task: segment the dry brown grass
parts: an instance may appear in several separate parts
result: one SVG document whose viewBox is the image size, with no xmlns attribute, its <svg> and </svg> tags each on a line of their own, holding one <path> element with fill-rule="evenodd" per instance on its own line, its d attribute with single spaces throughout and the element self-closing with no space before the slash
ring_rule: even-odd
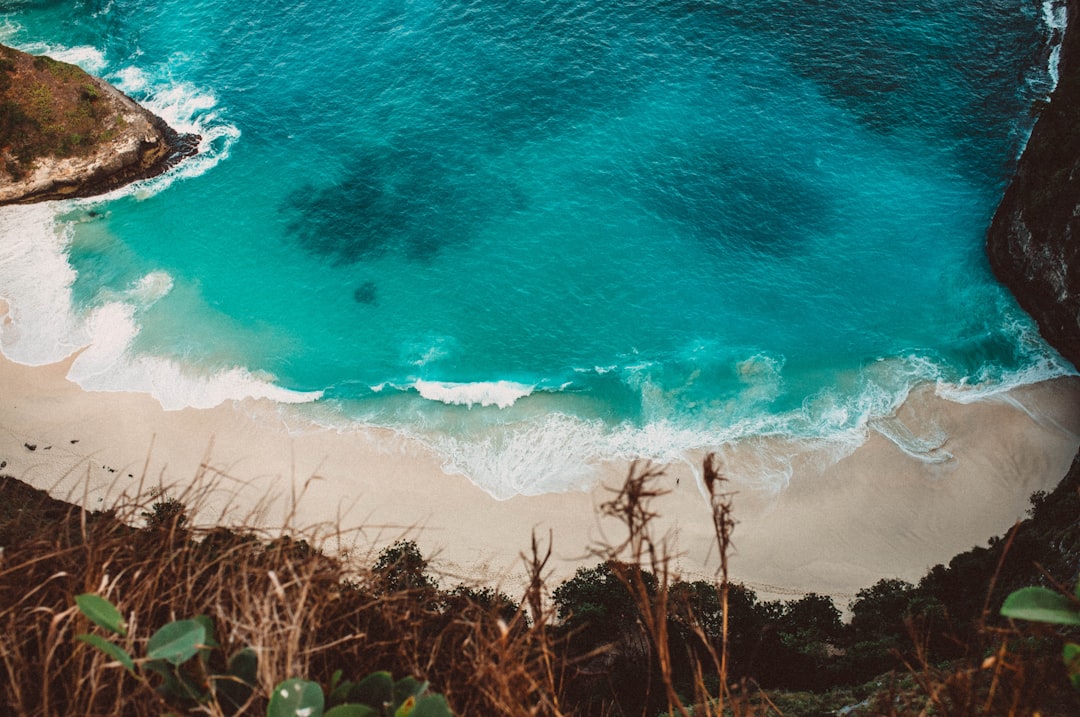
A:
<svg viewBox="0 0 1080 717">
<path fill-rule="evenodd" d="M 727 606 L 729 583 L 726 561 L 734 532 L 733 501 L 719 464 L 709 455 L 703 468 L 721 564 L 712 587 L 723 609 L 720 639 L 703 624 L 685 595 L 669 588 L 678 582 L 666 537 L 654 535 L 652 501 L 663 494 L 660 468 L 637 464 L 600 512 L 622 524 L 621 539 L 590 549 L 612 569 L 634 605 L 632 623 L 621 626 L 620 644 L 602 644 L 585 652 L 569 647 L 574 635 L 554 618 L 545 577 L 551 542 L 535 539 L 523 558 L 529 577 L 517 602 L 477 586 L 441 589 L 422 573 L 406 580 L 373 566 L 360 566 L 326 556 L 319 547 L 342 544 L 347 535 L 289 530 L 271 535 L 248 529 L 191 529 L 180 506 L 198 506 L 212 488 L 123 502 L 106 513 L 90 514 L 10 479 L 0 478 L 0 715 L 160 715 L 169 712 L 218 715 L 230 713 L 218 702 L 170 704 L 155 692 L 156 677 L 129 672 L 74 636 L 95 630 L 73 605 L 76 594 L 95 592 L 120 607 L 130 630 L 119 642 L 131 655 L 143 655 L 149 635 L 170 621 L 206 614 L 213 621 L 220 646 L 210 667 L 223 672 L 226 657 L 249 647 L 259 655 L 257 685 L 242 714 L 264 714 L 272 688 L 286 678 L 301 677 L 328 686 L 336 669 L 353 681 L 380 669 L 429 681 L 460 715 L 655 715 L 659 709 L 681 717 L 825 714 L 808 701 L 764 693 L 750 680 L 732 682 L 729 676 Z M 1039 644 L 1037 630 L 984 626 L 964 662 L 934 665 L 926 650 L 915 650 L 908 674 L 882 680 L 879 691 L 853 715 L 1024 715 L 1041 685 L 1060 677 L 1060 661 Z M 645 661 L 648 680 L 641 703 L 581 696 L 597 682 L 579 681 L 610 655 L 622 652 L 621 659 Z M 910 625 L 916 647 L 929 641 L 917 624 Z M 686 634 L 675 641 L 670 633 L 676 623 Z"/>
<path fill-rule="evenodd" d="M 131 655 L 145 654 L 145 641 L 158 628 L 171 621 L 203 614 L 212 618 L 223 657 L 250 646 L 259 656 L 258 687 L 245 713 L 262 714 L 273 686 L 287 677 L 306 677 L 326 685 L 337 668 L 353 681 L 379 669 L 426 678 L 450 700 L 458 714 L 560 715 L 551 642 L 542 619 L 531 624 L 520 609 L 507 616 L 506 604 L 484 599 L 484 592 L 387 591 L 373 572 L 322 555 L 316 537 L 266 539 L 247 530 L 188 530 L 181 520 L 164 520 L 151 529 L 129 527 L 150 510 L 154 499 L 121 505 L 107 514 L 88 514 L 49 499 L 9 479 L 3 493 L 6 506 L 0 530 L 0 713 L 20 715 L 160 715 L 170 708 L 153 690 L 153 680 L 130 674 L 99 651 L 73 638 L 94 629 L 74 607 L 73 596 L 90 591 L 117 604 L 129 624 L 129 634 L 119 642 Z M 190 705 L 196 712 L 220 713 L 219 705 Z"/>
</svg>

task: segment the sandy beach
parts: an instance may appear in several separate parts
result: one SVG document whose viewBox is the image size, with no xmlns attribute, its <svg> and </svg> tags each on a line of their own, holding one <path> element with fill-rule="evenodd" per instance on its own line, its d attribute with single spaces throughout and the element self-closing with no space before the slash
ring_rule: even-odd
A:
<svg viewBox="0 0 1080 717">
<path fill-rule="evenodd" d="M 446 585 L 479 580 L 518 595 L 524 575 L 520 553 L 528 548 L 532 532 L 554 535 L 551 577 L 556 581 L 571 575 L 576 566 L 596 563 L 588 548 L 607 537 L 618 538 L 615 526 L 600 522 L 595 509 L 626 474 L 627 464 L 605 465 L 603 479 L 590 491 L 496 500 L 461 476 L 444 473 L 438 458 L 416 443 L 379 428 L 343 432 L 296 426 L 297 413 L 267 401 L 237 401 L 206 410 L 164 411 L 153 398 L 137 393 L 87 393 L 65 378 L 71 360 L 50 366 L 30 367 L 0 359 L 0 470 L 58 496 L 96 509 L 160 490 L 196 505 L 196 524 L 250 525 L 330 536 L 323 549 L 369 559 L 378 549 L 401 536 L 417 540 Z M 1080 442 L 1080 378 L 1063 378 L 1015 389 L 997 397 L 962 405 L 936 396 L 933 385 L 914 391 L 895 419 L 913 430 L 933 422 L 949 438 L 926 456 L 912 457 L 875 429 L 858 449 L 841 459 L 771 439 L 727 447 L 720 453 L 733 490 L 737 520 L 732 575 L 768 599 L 811 591 L 832 595 L 844 606 L 857 590 L 887 576 L 916 580 L 927 568 L 1008 529 L 1024 513 L 1032 491 L 1051 489 L 1067 470 Z M 710 577 L 717 568 L 708 506 L 699 484 L 700 456 L 689 456 L 686 463 L 668 466 L 663 482 L 671 492 L 657 502 L 660 532 L 668 535 L 678 571 L 688 577 Z M 764 484 L 755 477 L 785 452 L 795 455 L 783 481 Z"/>
</svg>

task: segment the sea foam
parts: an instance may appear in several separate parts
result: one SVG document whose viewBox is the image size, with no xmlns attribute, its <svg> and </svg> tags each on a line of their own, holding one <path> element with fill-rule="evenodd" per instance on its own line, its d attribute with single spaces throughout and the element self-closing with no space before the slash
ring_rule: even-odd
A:
<svg viewBox="0 0 1080 717">
<path fill-rule="evenodd" d="M 147 181 L 118 190 L 119 194 L 132 193 L 141 198 L 165 189 L 175 181 L 203 175 L 229 156 L 230 151 L 242 134 L 239 128 L 224 116 L 212 91 L 198 87 L 191 83 L 173 81 L 166 65 L 153 72 L 141 68 L 129 66 L 103 76 L 121 90 L 131 96 L 178 132 L 199 135 L 200 139 L 197 155 L 187 159 L 171 171 Z"/>
<path fill-rule="evenodd" d="M 68 201 L 0 207 L 0 298 L 7 304 L 7 313 L 0 318 L 0 351 L 9 359 L 26 365 L 45 365 L 59 362 L 77 353 L 67 376 L 86 390 L 143 392 L 151 395 L 168 411 L 189 407 L 208 408 L 233 399 L 264 398 L 285 404 L 317 400 L 323 393 L 290 391 L 276 385 L 272 376 L 258 375 L 240 366 L 204 373 L 170 359 L 133 353 L 131 346 L 139 332 L 136 314 L 170 292 L 173 280 L 166 272 L 156 271 L 139 278 L 127 292 L 106 299 L 104 303 L 82 313 L 73 306 L 72 288 L 76 275 L 66 259 L 73 224 L 62 222 L 60 215 L 81 203 Z"/>
<path fill-rule="evenodd" d="M 296 392 L 276 386 L 271 375 L 258 375 L 240 366 L 205 374 L 166 358 L 134 354 L 130 348 L 139 331 L 135 310 L 149 306 L 172 290 L 172 277 L 158 270 L 140 278 L 127 293 L 85 313 L 77 313 L 70 292 L 76 276 L 67 259 L 72 225 L 64 222 L 60 215 L 76 208 L 93 206 L 128 194 L 143 198 L 166 188 L 175 181 L 204 174 L 225 158 L 241 132 L 219 113 L 214 93 L 171 79 L 166 66 L 153 73 L 138 67 L 123 67 L 110 74 L 104 52 L 89 46 L 65 47 L 37 41 L 14 43 L 19 49 L 76 64 L 91 74 L 103 75 L 180 132 L 200 134 L 199 154 L 165 174 L 121 188 L 98 198 L 0 208 L 0 296 L 8 306 L 0 330 L 0 350 L 10 360 L 29 365 L 49 365 L 79 352 L 67 376 L 87 390 L 144 392 L 153 396 L 167 410 L 211 407 L 229 400 L 265 398 L 285 404 L 317 400 L 323 392 Z M 1 28 L 5 41 L 12 42 L 21 28 L 12 23 Z"/>
<path fill-rule="evenodd" d="M 616 426 L 557 412 L 496 425 L 484 425 L 465 433 L 422 432 L 404 424 L 393 428 L 428 445 L 442 460 L 445 471 L 463 475 L 496 498 L 590 489 L 594 486 L 606 464 L 644 459 L 663 465 L 686 464 L 695 475 L 699 474 L 693 457 L 712 450 L 728 461 L 729 476 L 742 488 L 775 495 L 787 488 L 798 463 L 812 462 L 821 469 L 848 457 L 874 434 L 882 436 L 913 460 L 926 464 L 947 466 L 953 459 L 945 430 L 930 416 L 921 416 L 917 427 L 897 414 L 918 386 L 932 386 L 937 397 L 962 403 L 984 400 L 1009 400 L 1009 390 L 1072 373 L 1048 346 L 1030 335 L 1028 369 L 982 376 L 985 386 L 976 383 L 976 376 L 947 381 L 948 370 L 923 355 L 915 354 L 873 362 L 850 379 L 862 387 L 848 394 L 826 386 L 809 397 L 796 409 L 781 412 L 743 411 L 744 418 L 727 421 L 719 414 L 689 423 L 664 419 L 648 420 L 640 426 L 628 422 Z M 737 363 L 736 370 L 752 385 L 742 398 L 756 406 L 764 386 L 782 385 L 783 359 L 758 355 Z M 1018 316 L 1011 329 L 1025 336 L 1035 330 Z M 652 403 L 660 400 L 645 390 L 641 400 Z M 724 415 L 740 414 L 725 405 Z"/>
<path fill-rule="evenodd" d="M 1061 0 L 1045 0 L 1042 6 L 1043 16 L 1043 21 L 1049 33 L 1049 41 L 1050 55 L 1047 68 L 1050 80 L 1050 92 L 1056 89 L 1060 76 L 1059 68 L 1062 42 L 1068 21 L 1066 3 Z"/>
<path fill-rule="evenodd" d="M 475 405 L 505 408 L 512 406 L 517 400 L 531 394 L 534 387 L 508 381 L 465 383 L 442 382 L 418 380 L 414 384 L 415 389 L 423 398 L 448 404 L 471 407 Z"/>
</svg>

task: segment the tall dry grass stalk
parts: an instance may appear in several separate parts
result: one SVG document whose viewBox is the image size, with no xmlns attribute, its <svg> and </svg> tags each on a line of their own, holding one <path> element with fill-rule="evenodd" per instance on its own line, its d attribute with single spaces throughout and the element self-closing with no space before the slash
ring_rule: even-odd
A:
<svg viewBox="0 0 1080 717">
<path fill-rule="evenodd" d="M 617 576 L 636 604 L 642 629 L 647 637 L 663 687 L 668 714 L 686 717 L 692 715 L 731 715 L 738 717 L 760 714 L 771 708 L 774 714 L 781 714 L 756 690 L 733 692 L 729 683 L 728 652 L 729 630 L 728 615 L 729 579 L 728 560 L 732 545 L 732 534 L 736 523 L 733 517 L 733 493 L 724 489 L 727 481 L 720 469 L 717 457 L 710 452 L 703 461 L 703 481 L 710 498 L 711 516 L 720 563 L 715 589 L 721 606 L 721 636 L 718 650 L 690 605 L 673 605 L 670 587 L 681 578 L 671 570 L 673 556 L 666 536 L 654 536 L 653 526 L 659 515 L 652 509 L 652 502 L 670 492 L 657 484 L 665 474 L 663 469 L 648 463 L 633 463 L 625 482 L 612 499 L 601 504 L 599 513 L 620 523 L 626 536 L 617 543 L 593 546 L 592 553 L 612 566 Z M 694 692 L 690 705 L 676 688 L 668 618 L 676 612 L 683 615 L 707 657 L 706 662 L 691 656 L 690 667 L 694 674 Z M 655 591 L 651 591 L 641 571 L 649 571 L 657 580 Z M 715 682 L 719 689 L 710 693 L 708 682 Z M 755 693 L 757 705 L 746 696 Z"/>
<path fill-rule="evenodd" d="M 0 705 L 0 715 L 160 715 L 177 708 L 154 692 L 155 677 L 132 673 L 74 636 L 96 629 L 74 608 L 74 596 L 90 591 L 118 605 L 129 626 L 128 636 L 118 641 L 133 656 L 145 655 L 148 636 L 168 622 L 202 614 L 212 618 L 220 648 L 212 659 L 220 661 L 246 647 L 258 653 L 258 684 L 243 713 L 262 714 L 274 685 L 289 677 L 304 677 L 328 685 L 335 669 L 354 681 L 378 669 L 425 679 L 448 698 L 458 714 L 561 715 L 553 640 L 543 626 L 549 618 L 540 601 L 527 595 L 527 608 L 512 612 L 480 590 L 391 590 L 367 567 L 325 556 L 319 549 L 328 539 L 343 540 L 341 533 L 302 531 L 291 525 L 271 534 L 251 528 L 191 528 L 186 519 L 191 507 L 204 505 L 216 486 L 171 490 L 123 502 L 104 513 L 89 513 L 54 500 L 12 479 L 0 479 Z M 224 707 L 213 701 L 186 706 L 195 714 L 224 714 Z M 544 558 L 536 557 L 533 595 L 543 592 Z"/>
</svg>

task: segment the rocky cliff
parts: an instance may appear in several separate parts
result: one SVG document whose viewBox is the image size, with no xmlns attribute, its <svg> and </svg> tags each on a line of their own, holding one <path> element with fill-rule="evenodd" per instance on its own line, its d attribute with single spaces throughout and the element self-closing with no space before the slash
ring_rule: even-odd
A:
<svg viewBox="0 0 1080 717">
<path fill-rule="evenodd" d="M 1013 292 L 1021 306 L 1036 320 L 1044 337 L 1075 365 L 1080 366 L 1080 0 L 1067 0 L 1068 20 L 1059 66 L 1060 80 L 1049 101 L 1042 107 L 1035 127 L 1020 160 L 1015 174 L 997 210 L 988 233 L 987 253 L 996 276 Z"/>
<path fill-rule="evenodd" d="M 104 81 L 94 77 L 75 66 L 0 46 L 0 204 L 23 203 L 104 193 L 130 182 L 157 175 L 197 151 L 199 136 L 175 133 L 165 122 Z"/>
</svg>

